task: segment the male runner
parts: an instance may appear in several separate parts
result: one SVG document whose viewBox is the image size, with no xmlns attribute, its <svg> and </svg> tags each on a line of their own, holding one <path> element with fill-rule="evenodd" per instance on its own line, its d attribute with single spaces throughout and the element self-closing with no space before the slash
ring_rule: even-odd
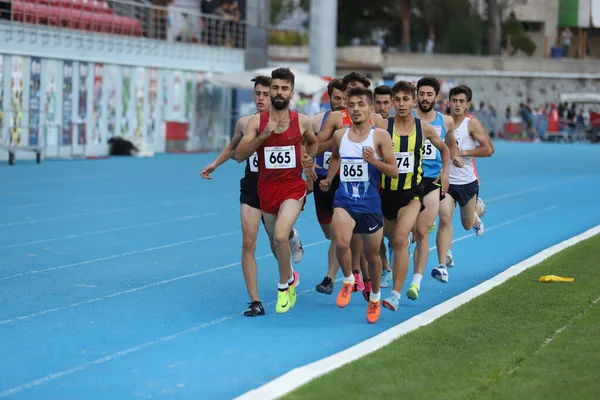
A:
<svg viewBox="0 0 600 400">
<path fill-rule="evenodd" d="M 409 234 L 415 225 L 419 212 L 423 211 L 422 160 L 425 152 L 424 148 L 427 140 L 441 153 L 442 165 L 441 181 L 443 186 L 442 191 L 445 192 L 445 186 L 448 185 L 449 151 L 436 131 L 431 125 L 423 123 L 412 115 L 412 110 L 416 102 L 415 95 L 415 85 L 405 81 L 398 81 L 392 87 L 393 100 L 396 111 L 395 117 L 388 119 L 388 132 L 392 139 L 395 158 L 397 162 L 398 178 L 383 177 L 380 190 L 382 211 L 384 219 L 384 233 L 392 245 L 394 251 L 393 264 L 393 289 L 389 297 L 382 301 L 382 306 L 393 311 L 397 310 L 401 296 L 400 292 L 403 286 L 408 270 L 409 263 L 408 242 Z"/>
<path fill-rule="evenodd" d="M 354 235 L 351 245 L 353 271 L 355 279 L 355 283 L 354 292 L 362 291 L 364 299 L 368 301 L 371 287 L 368 264 L 363 252 L 361 239 L 361 235 Z M 346 109 L 341 111 L 331 112 L 318 135 L 319 145 L 319 150 L 324 150 L 332 147 L 333 135 L 335 131 L 353 125 L 352 119 Z M 351 88 L 358 87 L 369 88 L 371 83 L 365 76 L 356 72 L 351 72 L 343 77 L 344 92 L 347 94 Z M 371 113 L 369 122 L 373 126 L 383 129 L 387 128 L 387 122 L 381 118 L 381 116 L 375 113 Z M 360 275 L 358 266 L 359 266 L 363 276 Z M 333 291 L 333 281 L 331 288 Z"/>
<path fill-rule="evenodd" d="M 320 142 L 318 154 L 315 160 L 315 171 L 317 175 L 317 180 L 313 186 L 313 192 L 317 217 L 322 230 L 326 238 L 331 241 L 328 251 L 328 271 L 326 276 L 320 284 L 316 285 L 316 291 L 320 293 L 331 295 L 333 291 L 333 282 L 338 272 L 339 266 L 335 253 L 335 247 L 332 239 L 330 226 L 333 213 L 333 203 L 335 191 L 339 185 L 339 175 L 335 176 L 329 191 L 322 191 L 319 183 L 327 177 L 328 167 L 331 155 L 331 148 L 325 148 Z M 344 110 L 346 106 L 343 79 L 335 78 L 328 85 L 328 94 L 332 112 Z M 314 132 L 319 132 L 329 116 L 330 111 L 311 117 Z"/>
<path fill-rule="evenodd" d="M 344 276 L 342 287 L 337 297 L 336 304 L 341 308 L 346 307 L 350 301 L 355 282 L 352 266 L 350 243 L 354 234 L 361 235 L 364 251 L 372 278 L 366 318 L 369 323 L 376 323 L 380 314 L 380 289 L 381 263 L 379 255 L 383 224 L 381 210 L 381 199 L 378 192 L 378 188 L 382 173 L 393 178 L 399 176 L 389 137 L 385 131 L 371 126 L 369 119 L 373 96 L 372 91 L 366 88 L 354 87 L 347 92 L 348 110 L 353 122 L 353 126 L 337 130 L 334 135 L 332 154 L 327 178 L 320 183 L 322 190 L 328 191 L 339 167 L 340 169 L 340 185 L 335 194 L 332 226 L 336 248 L 336 254 Z"/>
<path fill-rule="evenodd" d="M 265 314 L 258 292 L 257 277 L 257 266 L 255 257 L 256 243 L 258 235 L 258 228 L 262 217 L 257 190 L 258 174 L 256 153 L 246 161 L 245 175 L 240 181 L 240 214 L 242 226 L 242 258 L 241 263 L 247 290 L 251 300 L 248 309 L 244 312 L 244 316 L 260 316 Z M 210 174 L 228 160 L 234 158 L 236 148 L 242 137 L 250 116 L 239 118 L 236 124 L 234 134 L 230 142 L 221 152 L 214 161 L 202 170 L 201 175 L 204 179 L 211 180 Z M 269 92 L 270 88 L 271 78 L 267 76 L 258 76 L 252 79 L 254 83 L 254 89 L 253 98 L 258 113 L 269 110 L 271 103 Z M 289 240 L 293 261 L 298 264 L 302 259 L 304 252 L 297 229 L 292 229 Z"/>
<path fill-rule="evenodd" d="M 446 193 L 442 189 L 442 185 L 446 190 L 448 186 L 448 169 L 443 171 L 443 165 L 441 153 L 426 139 L 423 150 L 423 177 L 422 182 L 424 191 L 423 204 L 425 208 L 418 216 L 413 233 L 416 244 L 414 255 L 414 272 L 412 282 L 406 293 L 407 297 L 412 300 L 417 300 L 419 294 L 421 281 L 427 264 L 429 252 L 429 231 L 436 219 L 439 209 L 440 200 L 444 198 Z M 424 77 L 417 82 L 417 100 L 418 108 L 413 110 L 413 116 L 432 126 L 449 149 L 451 156 L 456 154 L 457 148 L 454 136 L 454 122 L 452 118 L 435 111 L 434 107 L 439 98 L 440 85 L 436 78 L 430 77 Z M 446 182 L 441 181 L 444 172 L 445 172 Z"/>
<path fill-rule="evenodd" d="M 480 123 L 466 116 L 466 112 L 471 105 L 471 89 L 462 85 L 451 89 L 449 95 L 451 106 L 451 113 L 455 126 L 454 133 L 458 148 L 457 154 L 460 158 L 457 162 L 453 162 L 450 168 L 448 195 L 440 203 L 439 216 L 439 224 L 437 236 L 437 246 L 439 266 L 432 269 L 431 276 L 444 283 L 448 283 L 448 274 L 446 266 L 448 250 L 450 249 L 453 235 L 452 221 L 453 213 L 457 202 L 460 207 L 461 221 L 464 229 L 469 230 L 473 227 L 477 236 L 483 235 L 483 225 L 480 216 L 481 209 L 477 207 L 477 200 L 479 188 L 479 183 L 474 170 L 474 157 L 489 157 L 492 153 L 492 148 L 486 136 Z"/>
<path fill-rule="evenodd" d="M 385 120 L 389 118 L 393 107 L 392 94 L 391 88 L 386 85 L 380 85 L 374 89 L 374 111 L 378 114 Z M 387 288 L 391 284 L 393 275 L 390 267 L 385 244 L 383 238 L 380 249 L 380 255 L 382 262 L 382 274 L 380 287 Z M 392 248 L 391 244 L 387 243 L 390 249 L 390 260 L 391 258 Z"/>
<path fill-rule="evenodd" d="M 289 262 L 290 254 L 290 247 L 287 239 L 305 203 L 306 197 L 306 183 L 303 179 L 303 171 L 309 179 L 316 179 L 313 162 L 317 152 L 318 143 L 309 118 L 305 115 L 289 110 L 289 103 L 294 93 L 294 74 L 287 68 L 279 68 L 272 71 L 270 94 L 272 109 L 253 116 L 248 123 L 243 137 L 236 150 L 236 160 L 240 162 L 248 158 L 256 151 L 258 156 L 258 193 L 265 226 L 275 251 L 279 269 L 278 299 L 276 305 L 276 313 L 285 313 L 296 303 L 296 287 L 299 282 L 299 275 L 293 271 Z M 303 141 L 307 145 L 307 153 L 302 152 Z"/>
</svg>

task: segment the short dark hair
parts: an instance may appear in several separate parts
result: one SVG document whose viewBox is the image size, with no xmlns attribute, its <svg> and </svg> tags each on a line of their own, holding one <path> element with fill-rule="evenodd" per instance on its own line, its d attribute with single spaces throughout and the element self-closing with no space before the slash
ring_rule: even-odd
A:
<svg viewBox="0 0 600 400">
<path fill-rule="evenodd" d="M 328 96 L 331 97 L 334 89 L 337 89 L 341 91 L 344 91 L 345 87 L 342 79 L 340 78 L 336 78 L 329 82 L 327 86 Z"/>
<path fill-rule="evenodd" d="M 353 96 L 366 96 L 368 100 L 369 105 L 372 105 L 373 101 L 373 93 L 370 89 L 361 87 L 354 87 L 348 90 L 347 97 L 348 99 Z"/>
<path fill-rule="evenodd" d="M 295 81 L 295 76 L 292 71 L 288 68 L 278 68 L 274 70 L 273 70 L 271 74 L 271 80 L 276 79 L 287 80 L 291 85 L 293 89 Z"/>
<path fill-rule="evenodd" d="M 389 95 L 390 97 L 392 96 L 392 92 L 391 88 L 387 85 L 379 85 L 381 86 L 377 86 L 374 90 L 374 96 L 381 95 Z"/>
<path fill-rule="evenodd" d="M 392 95 L 394 96 L 398 93 L 406 93 L 410 94 L 413 99 L 415 98 L 416 94 L 416 90 L 415 86 L 411 83 L 407 81 L 397 81 L 392 87 Z"/>
<path fill-rule="evenodd" d="M 449 99 L 451 99 L 455 96 L 461 94 L 465 94 L 467 102 L 471 102 L 472 98 L 472 92 L 471 90 L 468 86 L 464 85 L 460 85 L 451 89 L 449 93 Z"/>
<path fill-rule="evenodd" d="M 362 83 L 365 87 L 365 88 L 369 88 L 371 84 L 370 80 L 364 75 L 357 72 L 351 72 L 349 73 L 343 77 L 343 81 L 344 89 L 345 91 L 349 83 L 357 81 L 358 82 Z"/>
<path fill-rule="evenodd" d="M 259 75 L 255 77 L 250 81 L 254 82 L 254 90 L 258 84 L 263 86 L 270 87 L 271 83 L 271 78 L 267 76 L 263 75 Z"/>
<path fill-rule="evenodd" d="M 439 82 L 436 78 L 432 77 L 423 77 L 418 81 L 416 86 L 417 90 L 424 86 L 428 86 L 432 87 L 436 95 L 438 95 L 440 90 L 440 86 Z"/>
</svg>

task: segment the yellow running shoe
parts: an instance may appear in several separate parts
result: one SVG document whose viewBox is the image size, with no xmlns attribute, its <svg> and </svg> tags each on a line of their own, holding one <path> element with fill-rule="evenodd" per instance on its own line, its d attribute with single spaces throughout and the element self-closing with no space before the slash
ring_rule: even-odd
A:
<svg viewBox="0 0 600 400">
<path fill-rule="evenodd" d="M 278 290 L 278 296 L 276 306 L 276 313 L 283 313 L 288 312 L 291 307 L 290 290 L 288 287 L 288 289 L 284 291 Z M 294 302 L 295 300 L 295 291 L 294 293 Z"/>
</svg>

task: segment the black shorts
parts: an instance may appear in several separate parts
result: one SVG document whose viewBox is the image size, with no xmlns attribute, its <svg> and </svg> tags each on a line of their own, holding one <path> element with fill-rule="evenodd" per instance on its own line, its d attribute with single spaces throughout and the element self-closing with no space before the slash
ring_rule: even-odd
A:
<svg viewBox="0 0 600 400">
<path fill-rule="evenodd" d="M 383 227 L 383 221 L 381 213 L 359 213 L 352 211 L 350 207 L 344 206 L 339 204 L 335 207 L 342 208 L 347 212 L 355 222 L 355 226 L 352 234 L 372 234 L 376 232 Z"/>
<path fill-rule="evenodd" d="M 456 201 L 460 207 L 464 207 L 472 198 L 478 196 L 479 190 L 479 182 L 476 180 L 470 183 L 461 185 L 454 185 L 450 184 L 448 190 L 448 195 L 452 197 Z"/>
<path fill-rule="evenodd" d="M 421 181 L 421 185 L 423 186 L 424 195 L 422 196 L 424 197 L 433 191 L 437 189 L 440 189 L 440 201 L 444 199 L 445 197 L 446 196 L 441 194 L 441 185 L 440 183 L 434 184 L 435 178 L 429 178 L 423 177 Z"/>
<path fill-rule="evenodd" d="M 240 181 L 240 203 L 248 205 L 253 208 L 260 209 L 260 203 L 258 195 L 257 190 L 258 181 L 254 179 L 244 176 Z"/>
<path fill-rule="evenodd" d="M 380 193 L 383 216 L 388 220 L 395 220 L 400 209 L 408 205 L 413 200 L 419 200 L 421 204 L 421 210 L 422 212 L 425 208 L 423 204 L 423 198 L 424 196 L 422 183 L 416 187 L 406 190 L 393 191 L 381 189 Z"/>
<path fill-rule="evenodd" d="M 330 189 L 326 192 L 321 191 L 319 184 L 322 181 L 326 179 L 326 177 L 318 176 L 318 180 L 314 184 L 313 193 L 316 212 L 319 223 L 325 225 L 330 224 L 333 214 L 333 203 L 336 190 L 338 189 L 340 180 L 339 175 L 336 175 L 331 183 Z"/>
</svg>

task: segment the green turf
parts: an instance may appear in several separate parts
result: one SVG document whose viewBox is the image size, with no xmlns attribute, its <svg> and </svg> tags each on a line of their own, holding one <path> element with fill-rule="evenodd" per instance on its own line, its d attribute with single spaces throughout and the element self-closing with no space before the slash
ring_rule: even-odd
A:
<svg viewBox="0 0 600 400">
<path fill-rule="evenodd" d="M 600 395 L 600 303 L 600 276 L 598 272 L 600 256 L 600 234 L 566 250 L 537 265 L 428 325 L 410 333 L 385 347 L 314 381 L 287 395 L 283 399 L 356 399 L 360 398 L 455 399 L 598 399 Z M 538 283 L 537 278 L 551 274 L 576 278 L 574 283 Z M 559 334 L 555 332 L 566 326 Z"/>
</svg>

